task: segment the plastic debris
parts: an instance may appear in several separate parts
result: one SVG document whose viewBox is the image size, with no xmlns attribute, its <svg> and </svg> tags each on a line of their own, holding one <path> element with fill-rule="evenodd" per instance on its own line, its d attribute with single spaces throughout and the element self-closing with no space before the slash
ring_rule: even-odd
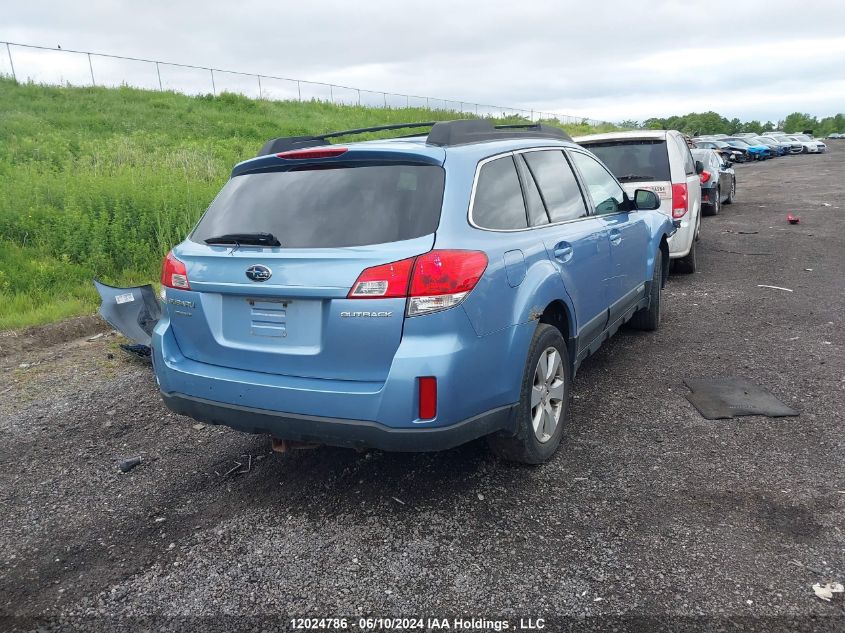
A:
<svg viewBox="0 0 845 633">
<path fill-rule="evenodd" d="M 817 597 L 825 601 L 830 602 L 834 593 L 841 593 L 845 592 L 845 587 L 840 583 L 829 583 L 822 585 L 819 583 L 815 583 L 812 587 Z"/>
<path fill-rule="evenodd" d="M 133 355 L 137 356 L 141 358 L 149 358 L 151 355 L 151 349 L 149 346 L 140 344 L 120 344 L 120 348 L 129 353 Z"/>
<path fill-rule="evenodd" d="M 198 424 L 194 424 L 192 428 L 195 430 L 200 431 L 206 428 L 206 425 L 202 423 L 196 423 Z"/>
<path fill-rule="evenodd" d="M 757 288 L 758 287 L 763 288 L 767 288 L 781 290 L 789 292 L 793 292 L 793 290 L 788 288 L 775 286 L 771 285 L 758 284 Z"/>
<path fill-rule="evenodd" d="M 103 333 L 99 333 L 87 339 L 87 342 L 92 342 L 104 336 L 104 334 Z"/>
<path fill-rule="evenodd" d="M 140 456 L 136 457 L 130 458 L 124 460 L 120 462 L 118 466 L 122 473 L 126 473 L 142 463 L 142 460 Z"/>
<path fill-rule="evenodd" d="M 790 213 L 786 217 L 786 218 L 789 223 L 794 225 L 799 223 L 800 222 L 800 218 L 796 216 L 795 216 Z"/>
</svg>

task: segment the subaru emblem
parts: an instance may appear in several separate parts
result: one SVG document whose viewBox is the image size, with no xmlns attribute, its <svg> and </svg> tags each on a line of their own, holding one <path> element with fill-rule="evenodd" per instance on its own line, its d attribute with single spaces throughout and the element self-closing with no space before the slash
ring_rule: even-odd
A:
<svg viewBox="0 0 845 633">
<path fill-rule="evenodd" d="M 257 282 L 263 282 L 269 279 L 272 275 L 271 269 L 263 265 L 257 264 L 249 267 L 246 271 L 246 276 L 250 279 Z"/>
</svg>

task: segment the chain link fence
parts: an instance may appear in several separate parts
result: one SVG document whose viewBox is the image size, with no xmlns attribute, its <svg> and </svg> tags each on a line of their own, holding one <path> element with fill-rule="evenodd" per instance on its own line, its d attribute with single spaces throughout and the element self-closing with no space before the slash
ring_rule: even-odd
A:
<svg viewBox="0 0 845 633">
<path fill-rule="evenodd" d="M 0 75 L 12 76 L 16 81 L 58 85 L 119 87 L 123 85 L 152 90 L 171 91 L 192 95 L 232 92 L 259 99 L 304 101 L 318 100 L 336 104 L 391 108 L 423 108 L 464 113 L 484 117 L 521 117 L 531 121 L 556 120 L 562 123 L 599 125 L 605 122 L 573 115 L 423 96 L 376 91 L 342 85 L 138 58 L 0 41 L 0 47 L 4 47 L 6 55 L 0 54 Z"/>
</svg>

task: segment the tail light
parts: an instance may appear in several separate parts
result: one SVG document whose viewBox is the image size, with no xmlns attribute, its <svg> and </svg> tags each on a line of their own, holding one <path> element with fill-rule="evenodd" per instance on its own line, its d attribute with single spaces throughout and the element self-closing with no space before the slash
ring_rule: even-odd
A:
<svg viewBox="0 0 845 633">
<path fill-rule="evenodd" d="M 414 263 L 415 258 L 406 259 L 366 269 L 361 273 L 348 294 L 348 298 L 352 299 L 359 298 L 392 298 L 407 297 L 411 271 Z"/>
<path fill-rule="evenodd" d="M 688 211 L 688 191 L 686 183 L 672 184 L 672 218 L 677 219 L 682 218 Z"/>
<path fill-rule="evenodd" d="M 419 395 L 419 402 L 418 417 L 422 420 L 429 420 L 436 417 L 437 407 L 437 381 L 436 377 L 418 377 Z"/>
<path fill-rule="evenodd" d="M 188 278 L 185 264 L 176 258 L 171 250 L 166 256 L 163 261 L 161 277 L 161 284 L 166 287 L 186 290 L 190 290 L 190 284 Z"/>
<path fill-rule="evenodd" d="M 348 295 L 349 299 L 372 298 L 391 298 L 408 297 L 407 316 L 415 316 L 447 309 L 458 305 L 475 286 L 486 269 L 488 261 L 484 252 L 457 250 L 434 250 L 420 256 L 366 269 L 359 276 Z"/>
<path fill-rule="evenodd" d="M 343 154 L 349 151 L 344 147 L 333 147 L 329 148 L 323 147 L 321 148 L 310 148 L 287 151 L 275 154 L 279 158 L 293 160 L 318 159 L 335 157 Z"/>
<path fill-rule="evenodd" d="M 711 178 L 711 173 L 705 170 L 700 174 L 700 177 L 701 183 L 705 183 L 709 181 Z"/>
</svg>

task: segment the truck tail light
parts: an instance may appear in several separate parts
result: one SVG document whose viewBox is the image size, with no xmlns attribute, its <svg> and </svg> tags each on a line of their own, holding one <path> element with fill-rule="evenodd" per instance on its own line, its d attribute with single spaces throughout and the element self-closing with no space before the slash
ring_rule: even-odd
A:
<svg viewBox="0 0 845 633">
<path fill-rule="evenodd" d="M 688 191 L 686 183 L 672 184 L 672 215 L 673 219 L 681 219 L 688 211 Z"/>
<path fill-rule="evenodd" d="M 704 170 L 700 175 L 700 177 L 701 183 L 705 183 L 709 181 L 711 178 L 711 173 L 708 171 Z"/>
<path fill-rule="evenodd" d="M 188 278 L 185 264 L 174 256 L 171 250 L 163 260 L 161 278 L 161 282 L 162 286 L 178 289 L 186 290 L 190 290 L 190 284 Z"/>
</svg>

